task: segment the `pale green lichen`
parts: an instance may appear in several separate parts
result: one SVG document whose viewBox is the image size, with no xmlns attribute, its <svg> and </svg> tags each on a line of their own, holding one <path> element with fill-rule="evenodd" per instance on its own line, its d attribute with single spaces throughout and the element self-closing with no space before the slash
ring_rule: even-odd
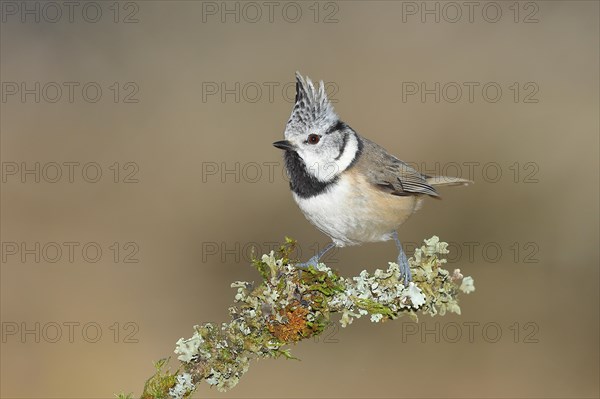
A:
<svg viewBox="0 0 600 399">
<path fill-rule="evenodd" d="M 468 277 L 464 277 L 464 278 L 459 289 L 463 292 L 467 294 L 471 293 L 471 292 L 475 291 L 474 282 L 473 278 L 469 276 Z"/>
<path fill-rule="evenodd" d="M 178 359 L 183 362 L 190 362 L 198 353 L 201 345 L 204 341 L 200 334 L 196 331 L 192 337 L 186 340 L 182 338 L 179 339 L 176 344 L 177 346 L 174 353 L 179 354 Z"/>
<path fill-rule="evenodd" d="M 249 367 L 251 359 L 284 357 L 293 358 L 286 345 L 321 334 L 331 322 L 332 314 L 340 314 L 339 321 L 344 328 L 356 319 L 369 314 L 372 322 L 379 323 L 406 315 L 416 320 L 419 313 L 434 316 L 452 312 L 461 314 L 457 300 L 459 291 L 466 293 L 474 291 L 473 279 L 462 275 L 458 268 L 451 273 L 441 267 L 447 262 L 442 256 L 448 253 L 448 245 L 434 236 L 417 249 L 409 261 L 414 280 L 405 287 L 397 264 L 391 262 L 386 270 L 362 271 L 358 277 L 344 278 L 322 263 L 299 271 L 290 257 L 296 243 L 288 237 L 276 255 L 274 251 L 252 261 L 263 280 L 258 284 L 239 281 L 230 285 L 236 289 L 233 306 L 229 308 L 231 321 L 220 326 L 209 323 L 195 327 L 191 338 L 177 340 L 175 351 L 182 365 L 174 374 L 163 370 L 167 361 L 157 362 L 157 372 L 146 384 L 142 398 L 189 398 L 199 383 L 203 381 L 221 391 L 234 387 Z"/>
<path fill-rule="evenodd" d="M 177 399 L 183 399 L 195 390 L 195 387 L 192 381 L 192 376 L 188 373 L 184 372 L 184 373 L 177 375 L 176 383 L 174 387 L 169 389 L 169 394 L 172 398 Z"/>
</svg>

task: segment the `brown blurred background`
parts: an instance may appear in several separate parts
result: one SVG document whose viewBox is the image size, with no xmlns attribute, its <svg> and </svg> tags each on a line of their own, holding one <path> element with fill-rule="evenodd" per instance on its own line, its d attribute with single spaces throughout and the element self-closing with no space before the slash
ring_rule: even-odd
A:
<svg viewBox="0 0 600 399">
<path fill-rule="evenodd" d="M 302 361 L 268 360 L 255 362 L 236 388 L 224 395 L 203 385 L 196 397 L 599 397 L 599 351 L 598 196 L 599 166 L 599 7 L 596 1 L 476 2 L 471 14 L 464 2 L 285 2 L 265 3 L 171 1 L 78 3 L 71 11 L 63 2 L 2 2 L 1 41 L 2 264 L 1 269 L 1 396 L 8 398 L 108 398 L 118 391 L 140 393 L 154 361 L 172 354 L 177 338 L 191 336 L 193 324 L 225 321 L 234 294 L 230 282 L 259 279 L 246 260 L 253 244 L 261 254 L 287 234 L 300 242 L 304 259 L 329 240 L 306 221 L 294 203 L 283 175 L 281 153 L 270 144 L 280 139 L 292 106 L 294 71 L 326 81 L 339 115 L 359 132 L 430 173 L 440 172 L 474 178 L 475 186 L 442 189 L 443 201 L 430 200 L 399 232 L 408 248 L 435 234 L 453 243 L 450 265 L 475 278 L 476 292 L 461 299 L 462 316 L 422 317 L 417 325 L 405 320 L 378 325 L 361 319 L 346 329 L 332 329 L 318 342 L 302 342 L 291 349 Z M 398 254 L 390 242 L 340 249 L 325 260 L 348 276 L 387 265 Z"/>
</svg>

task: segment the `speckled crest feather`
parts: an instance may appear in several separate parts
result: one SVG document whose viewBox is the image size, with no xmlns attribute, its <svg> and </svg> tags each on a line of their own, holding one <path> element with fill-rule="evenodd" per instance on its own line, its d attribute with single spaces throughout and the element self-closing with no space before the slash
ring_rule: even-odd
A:
<svg viewBox="0 0 600 399">
<path fill-rule="evenodd" d="M 337 121 L 338 117 L 335 112 L 326 94 L 324 82 L 320 80 L 318 90 L 308 77 L 304 78 L 296 71 L 296 95 L 295 104 L 288 122 L 288 127 L 295 127 L 290 131 L 302 131 L 307 128 L 329 126 Z"/>
</svg>

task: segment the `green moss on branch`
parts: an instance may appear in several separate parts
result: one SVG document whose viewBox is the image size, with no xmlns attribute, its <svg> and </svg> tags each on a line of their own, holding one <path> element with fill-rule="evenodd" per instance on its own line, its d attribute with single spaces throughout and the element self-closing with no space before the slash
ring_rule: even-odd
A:
<svg viewBox="0 0 600 399">
<path fill-rule="evenodd" d="M 251 360 L 257 358 L 293 358 L 287 345 L 320 335 L 331 322 L 333 314 L 340 314 L 339 321 L 344 328 L 355 319 L 369 315 L 372 322 L 382 322 L 405 316 L 417 320 L 418 314 L 443 315 L 448 312 L 460 314 L 458 296 L 461 291 L 467 293 L 474 291 L 473 278 L 462 276 L 459 269 L 449 272 L 443 268 L 448 245 L 434 236 L 417 249 L 409 261 L 414 281 L 407 286 L 403 285 L 398 265 L 391 262 L 386 270 L 377 269 L 371 274 L 363 270 L 358 277 L 345 278 L 323 264 L 298 271 L 290 257 L 296 243 L 288 237 L 277 253 L 272 252 L 252 261 L 263 280 L 258 284 L 239 281 L 230 285 L 237 290 L 234 301 L 235 305 L 229 308 L 230 322 L 219 325 L 209 323 L 195 327 L 191 338 L 178 340 L 175 352 L 180 363 L 176 371 L 170 372 L 167 368 L 168 358 L 156 363 L 156 373 L 146 382 L 142 399 L 188 398 L 202 381 L 223 391 L 234 387 L 248 369 Z M 131 395 L 120 395 L 119 398 L 126 399 Z"/>
</svg>

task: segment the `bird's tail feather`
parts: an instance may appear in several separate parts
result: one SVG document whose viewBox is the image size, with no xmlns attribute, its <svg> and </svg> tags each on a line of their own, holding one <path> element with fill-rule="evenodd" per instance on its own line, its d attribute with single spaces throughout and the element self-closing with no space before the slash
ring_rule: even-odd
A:
<svg viewBox="0 0 600 399">
<path fill-rule="evenodd" d="M 475 183 L 470 180 L 461 178 L 444 176 L 431 176 L 426 179 L 427 183 L 432 186 L 443 186 L 447 185 L 451 186 L 462 185 L 467 185 Z"/>
</svg>

